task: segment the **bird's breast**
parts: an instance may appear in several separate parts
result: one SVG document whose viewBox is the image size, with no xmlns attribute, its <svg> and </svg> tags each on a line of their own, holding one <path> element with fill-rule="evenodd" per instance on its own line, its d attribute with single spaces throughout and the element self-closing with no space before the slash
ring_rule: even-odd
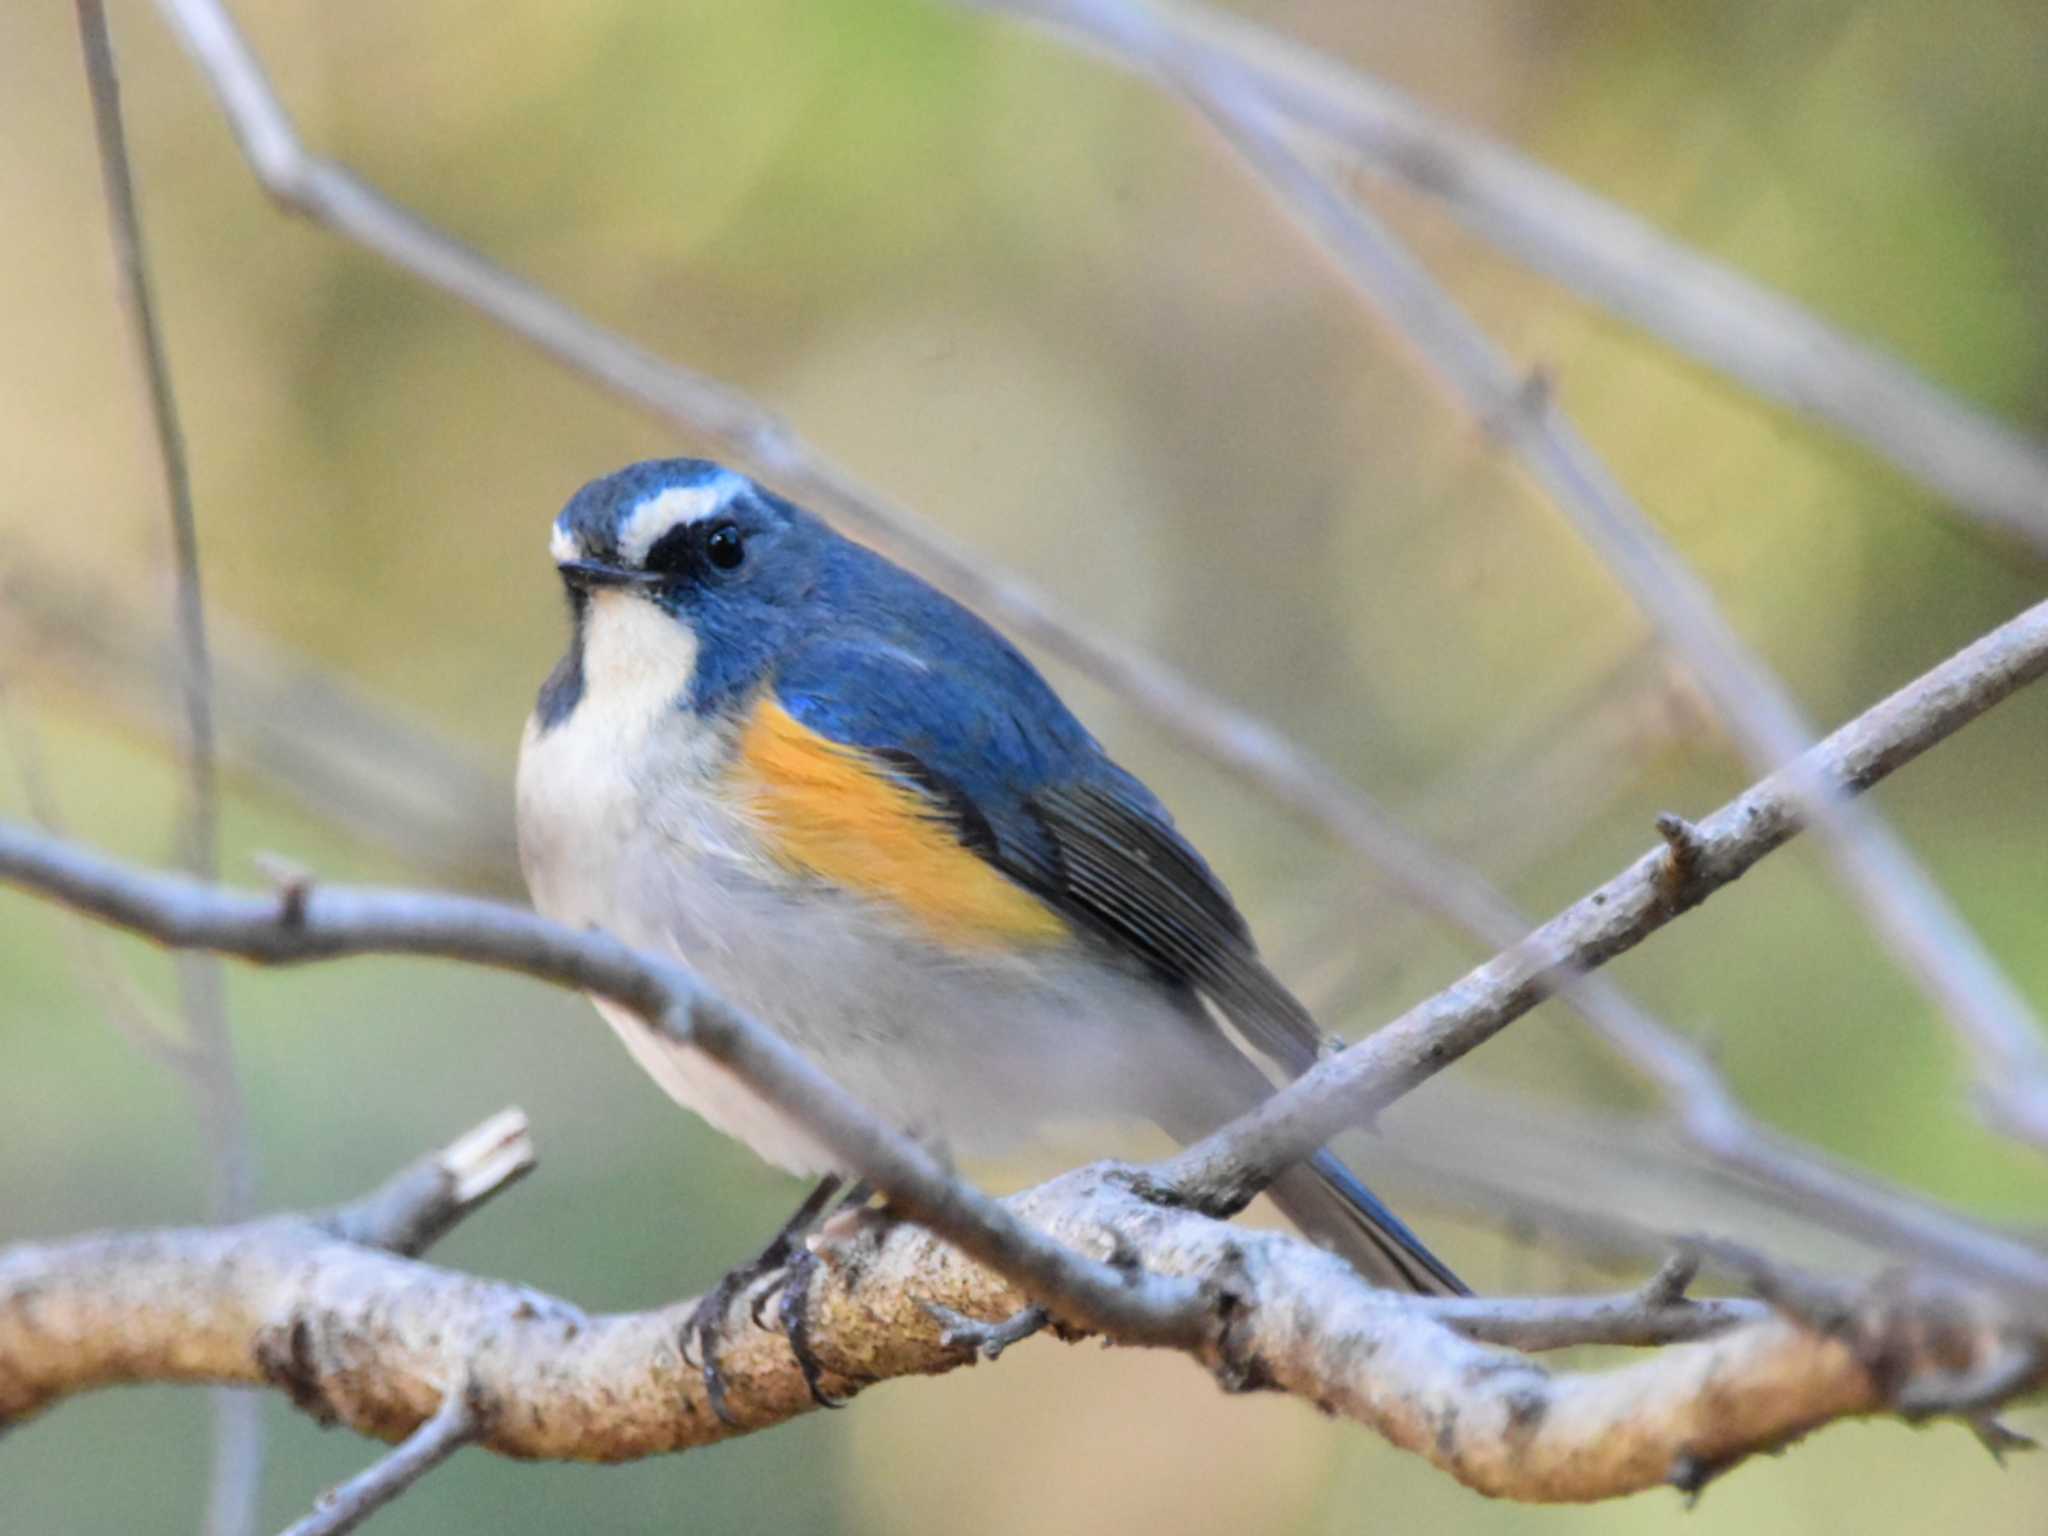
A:
<svg viewBox="0 0 2048 1536">
<path fill-rule="evenodd" d="M 691 630 L 636 593 L 595 593 L 571 660 L 580 673 L 567 710 L 537 710 L 525 726 L 517 782 L 517 819 L 522 865 L 537 909 L 577 926 L 596 924 L 631 940 L 647 917 L 624 879 L 650 852 L 682 865 L 729 866 L 740 873 L 769 867 L 745 807 L 735 792 L 731 768 L 737 735 L 729 722 L 699 714 L 687 705 L 699 647 Z"/>
</svg>

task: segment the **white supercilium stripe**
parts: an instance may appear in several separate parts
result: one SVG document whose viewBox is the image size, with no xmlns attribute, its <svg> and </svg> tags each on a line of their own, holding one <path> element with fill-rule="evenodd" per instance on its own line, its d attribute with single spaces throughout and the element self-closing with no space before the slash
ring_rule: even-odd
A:
<svg viewBox="0 0 2048 1536">
<path fill-rule="evenodd" d="M 722 512 L 745 485 L 737 475 L 722 473 L 700 484 L 668 488 L 638 504 L 618 532 L 618 553 L 625 564 L 638 567 L 654 543 L 675 526 L 704 520 Z"/>
</svg>

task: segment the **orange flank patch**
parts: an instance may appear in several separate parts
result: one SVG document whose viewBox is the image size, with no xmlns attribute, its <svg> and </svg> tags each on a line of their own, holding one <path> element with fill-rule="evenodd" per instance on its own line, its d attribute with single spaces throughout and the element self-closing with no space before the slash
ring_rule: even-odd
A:
<svg viewBox="0 0 2048 1536">
<path fill-rule="evenodd" d="M 955 943 L 988 945 L 1052 943 L 1068 936 L 1067 924 L 1048 907 L 959 842 L 949 824 L 921 792 L 896 780 L 860 750 L 833 742 L 802 725 L 771 697 L 761 703 L 742 737 L 736 766 L 773 852 L 787 867 L 896 904 L 941 938 Z"/>
</svg>

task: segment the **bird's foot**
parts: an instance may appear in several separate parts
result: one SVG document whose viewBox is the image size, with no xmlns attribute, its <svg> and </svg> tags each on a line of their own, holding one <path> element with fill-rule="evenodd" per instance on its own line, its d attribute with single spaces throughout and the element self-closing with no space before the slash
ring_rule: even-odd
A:
<svg viewBox="0 0 2048 1536">
<path fill-rule="evenodd" d="M 845 1403 L 825 1391 L 821 1384 L 823 1369 L 810 1342 L 809 1302 L 811 1285 L 821 1261 L 811 1242 L 797 1240 L 784 1267 L 774 1281 L 755 1294 L 751 1310 L 756 1327 L 779 1329 L 790 1347 L 814 1403 L 825 1409 L 838 1409 Z M 848 1187 L 829 1216 L 816 1223 L 816 1239 L 828 1242 L 853 1235 L 874 1191 L 864 1179 Z M 775 1304 L 775 1321 L 768 1320 L 767 1311 L 770 1301 Z"/>
<path fill-rule="evenodd" d="M 810 1247 L 800 1245 L 793 1251 L 778 1278 L 755 1297 L 751 1312 L 758 1328 L 776 1327 L 783 1335 L 797 1363 L 813 1402 L 823 1409 L 839 1409 L 845 1402 L 827 1393 L 821 1385 L 823 1369 L 810 1343 L 808 1308 L 810 1287 L 820 1261 Z M 772 1324 L 765 1314 L 770 1301 L 775 1302 L 775 1319 Z"/>
<path fill-rule="evenodd" d="M 726 1378 L 718 1358 L 729 1312 L 734 1302 L 768 1277 L 781 1275 L 785 1283 L 798 1258 L 816 1264 L 802 1242 L 845 1182 L 836 1176 L 823 1179 L 755 1258 L 727 1273 L 699 1302 L 684 1325 L 678 1347 L 684 1361 L 700 1370 L 708 1403 L 722 1424 L 739 1427 L 728 1401 Z M 814 1397 L 824 1401 L 816 1384 L 816 1362 L 806 1346 L 797 1354 Z M 754 1316 L 760 1321 L 758 1300 Z"/>
</svg>

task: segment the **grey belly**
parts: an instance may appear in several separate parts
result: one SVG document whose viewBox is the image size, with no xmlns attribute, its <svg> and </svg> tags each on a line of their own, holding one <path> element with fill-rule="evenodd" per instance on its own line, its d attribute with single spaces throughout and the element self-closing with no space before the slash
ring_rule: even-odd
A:
<svg viewBox="0 0 2048 1536">
<path fill-rule="evenodd" d="M 715 864 L 648 857 L 618 865 L 609 912 L 590 916 L 627 942 L 681 959 L 733 1004 L 789 1041 L 863 1103 L 900 1128 L 970 1154 L 1004 1150 L 1050 1122 L 1129 1117 L 1155 1119 L 1190 1095 L 1177 1086 L 1202 1060 L 1188 1019 L 1158 984 L 1082 951 L 963 952 L 924 941 L 887 908 L 841 892 L 755 879 Z M 700 1053 L 664 1042 L 628 1013 L 600 1005 L 640 1063 L 677 1100 L 781 1167 L 804 1175 L 832 1171 L 838 1161 L 808 1133 Z"/>
</svg>

